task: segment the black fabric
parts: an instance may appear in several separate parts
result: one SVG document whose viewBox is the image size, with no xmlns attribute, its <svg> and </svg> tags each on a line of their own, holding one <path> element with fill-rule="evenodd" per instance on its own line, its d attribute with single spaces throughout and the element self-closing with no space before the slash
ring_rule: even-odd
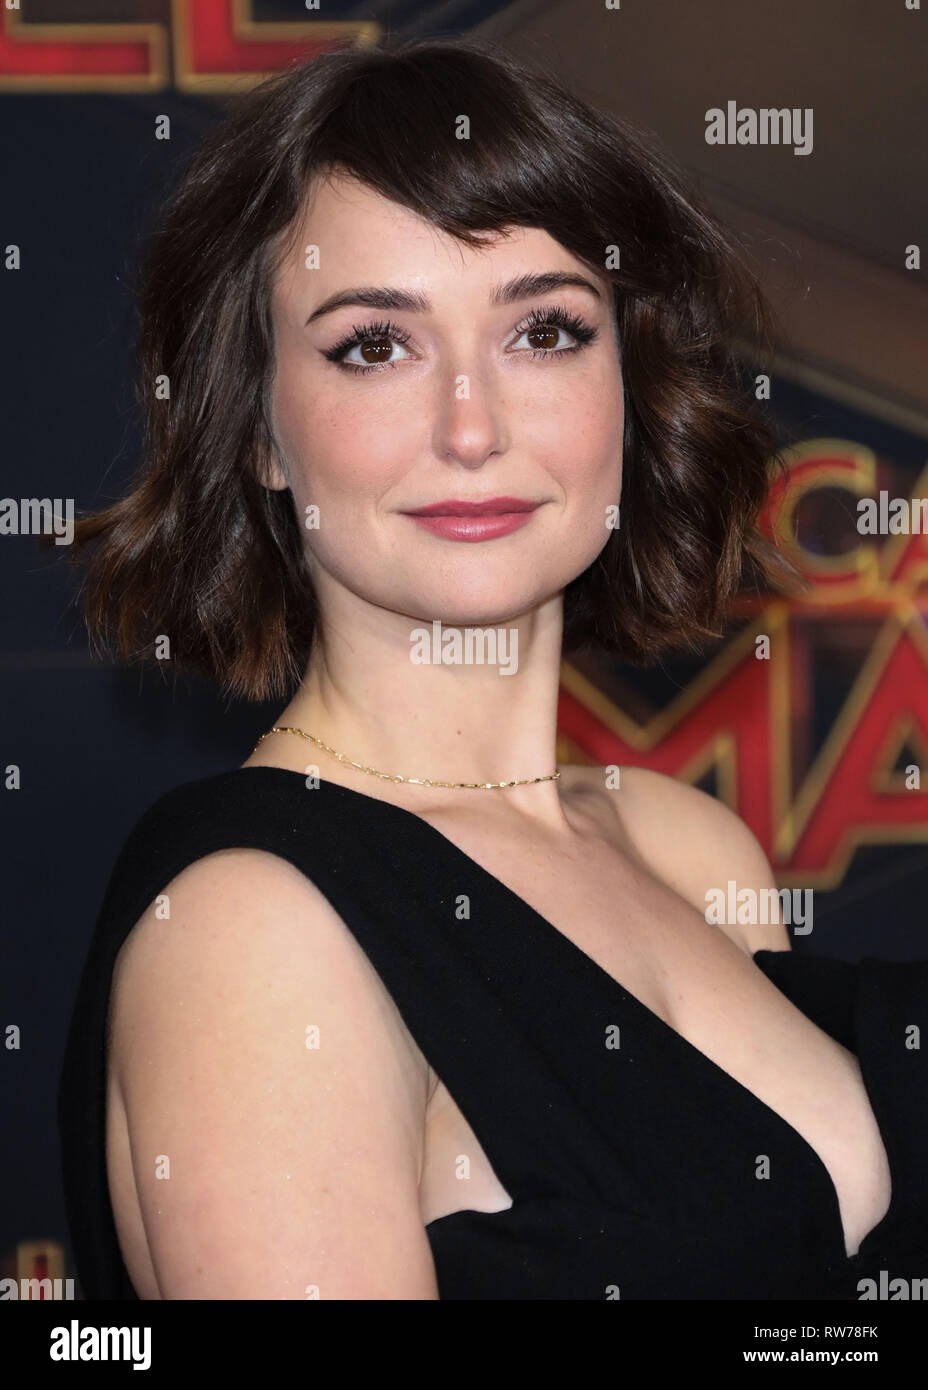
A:
<svg viewBox="0 0 928 1390">
<path fill-rule="evenodd" d="M 427 1226 L 442 1299 L 853 1299 L 864 1277 L 923 1278 L 928 1272 L 928 1069 L 924 1050 L 911 1045 L 913 1025 L 928 1037 L 928 961 L 896 963 L 869 958 L 857 965 L 795 951 L 757 951 L 754 963 L 814 1022 L 856 1053 L 889 1159 L 894 1187 L 889 1212 L 847 1259 L 836 1191 L 822 1160 L 794 1128 L 615 981 L 543 917 L 420 816 L 330 781 L 310 789 L 299 772 L 249 767 L 188 783 L 160 798 L 136 823 L 116 861 L 83 967 L 59 1082 L 58 1115 L 66 1199 L 78 1276 L 89 1299 L 136 1299 L 120 1254 L 108 1193 L 105 1160 L 105 1029 L 112 970 L 120 946 L 149 903 L 185 866 L 218 849 L 250 846 L 285 858 L 311 879 L 336 909 L 378 972 L 422 1052 L 448 1087 L 514 1204 L 493 1215 L 464 1210 Z M 455 908 L 462 893 L 470 900 L 470 919 L 459 920 Z M 755 1177 L 758 1155 L 768 1155 L 770 1177 Z M 606 1045 L 618 1028 L 619 1047 Z"/>
</svg>

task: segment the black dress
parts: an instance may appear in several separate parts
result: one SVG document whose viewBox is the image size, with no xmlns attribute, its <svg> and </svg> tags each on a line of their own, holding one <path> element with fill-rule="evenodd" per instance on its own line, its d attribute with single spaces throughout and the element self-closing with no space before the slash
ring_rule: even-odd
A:
<svg viewBox="0 0 928 1390">
<path fill-rule="evenodd" d="M 823 1162 L 798 1131 L 620 985 L 541 915 L 417 814 L 332 782 L 308 790 L 303 774 L 274 768 L 243 768 L 191 782 L 164 794 L 136 823 L 116 861 L 83 969 L 60 1077 L 58 1111 L 66 1201 L 77 1270 L 86 1299 L 136 1298 L 119 1250 L 108 1192 L 105 1161 L 105 1026 L 112 971 L 119 947 L 151 901 L 188 864 L 218 849 L 250 846 L 288 859 L 318 886 L 353 933 L 393 998 L 410 1032 L 460 1108 L 514 1204 L 493 1215 L 467 1210 L 436 1219 L 427 1227 L 441 1299 L 857 1299 L 864 1279 L 928 1276 L 928 1049 L 911 1045 L 913 1024 L 928 1039 L 928 961 L 897 963 L 867 958 L 858 965 L 802 952 L 758 950 L 753 961 L 816 1024 L 856 1054 L 892 1170 L 891 1207 L 850 1259 L 846 1254 L 836 1190 Z M 470 919 L 457 920 L 458 895 L 470 896 Z M 757 1177 L 759 1155 L 767 1155 L 769 1177 Z"/>
</svg>

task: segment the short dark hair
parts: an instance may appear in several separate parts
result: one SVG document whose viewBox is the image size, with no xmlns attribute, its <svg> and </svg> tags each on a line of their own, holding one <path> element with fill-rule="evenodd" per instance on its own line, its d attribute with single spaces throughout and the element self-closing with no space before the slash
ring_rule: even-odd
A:
<svg viewBox="0 0 928 1390">
<path fill-rule="evenodd" d="M 771 341 L 772 313 L 740 247 L 690 188 L 676 163 L 627 123 L 588 106 L 550 75 L 467 38 L 403 43 L 394 49 L 340 49 L 277 73 L 240 98 L 209 135 L 167 203 L 149 254 L 140 264 L 138 398 L 145 422 L 140 470 L 127 496 L 76 522 L 72 558 L 86 561 L 86 618 L 92 644 L 130 661 L 150 657 L 158 634 L 170 635 L 176 668 L 210 675 L 229 693 L 255 700 L 282 697 L 301 680 L 310 657 L 318 612 L 292 496 L 262 485 L 274 447 L 270 408 L 274 348 L 270 303 L 274 272 L 315 177 L 344 171 L 469 245 L 511 224 L 541 229 L 612 284 L 625 399 L 621 520 L 595 561 L 565 589 L 564 651 L 593 644 L 642 665 L 666 649 L 719 635 L 726 608 L 752 563 L 754 580 L 790 576 L 786 562 L 757 524 L 778 460 L 772 431 L 746 383 L 738 354 Z M 466 112 L 471 138 L 456 139 L 455 122 Z M 620 250 L 620 266 L 606 269 L 609 247 Z M 169 381 L 169 400 L 155 389 L 159 377 Z"/>
</svg>

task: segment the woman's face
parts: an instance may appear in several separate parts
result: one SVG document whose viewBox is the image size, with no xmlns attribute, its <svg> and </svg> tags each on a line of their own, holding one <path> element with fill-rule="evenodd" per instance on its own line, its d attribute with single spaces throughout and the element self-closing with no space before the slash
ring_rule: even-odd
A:
<svg viewBox="0 0 928 1390">
<path fill-rule="evenodd" d="M 291 486 L 322 609 L 334 583 L 372 604 L 413 618 L 460 626 L 479 626 L 515 619 L 558 593 L 593 561 L 609 538 L 608 512 L 619 501 L 623 423 L 622 383 L 608 285 L 541 230 L 513 227 L 510 237 L 473 250 L 353 179 L 339 175 L 320 185 L 305 215 L 296 250 L 282 265 L 274 288 L 275 368 L 273 406 L 277 437 L 290 477 L 274 468 L 271 486 Z M 421 523 L 407 513 L 448 500 L 482 502 L 502 498 L 538 505 L 515 520 Z M 513 282 L 548 274 L 569 275 L 585 282 L 539 289 Z M 307 268 L 307 248 L 318 247 L 317 268 Z"/>
</svg>

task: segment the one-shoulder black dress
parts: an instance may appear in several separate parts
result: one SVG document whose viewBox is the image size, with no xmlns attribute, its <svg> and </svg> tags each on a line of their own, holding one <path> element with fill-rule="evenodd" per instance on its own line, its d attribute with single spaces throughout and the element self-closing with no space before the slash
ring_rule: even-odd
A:
<svg viewBox="0 0 928 1390">
<path fill-rule="evenodd" d="M 928 960 L 900 963 L 868 958 L 857 964 L 797 951 L 757 951 L 753 961 L 812 1021 L 856 1054 L 891 1167 L 890 1209 L 848 1259 L 836 1191 L 822 1159 L 797 1130 L 619 984 L 540 914 L 417 814 L 333 782 L 308 788 L 302 773 L 254 766 L 182 784 L 157 800 L 133 827 L 115 863 L 83 969 L 59 1080 L 58 1117 L 67 1210 L 78 1276 L 87 1299 L 136 1299 L 120 1253 L 108 1192 L 105 1155 L 105 1027 L 112 972 L 118 949 L 147 906 L 186 865 L 216 850 L 248 846 L 284 857 L 315 882 L 354 935 L 392 996 L 412 1036 L 459 1106 L 512 1200 L 511 1208 L 490 1214 L 464 1209 L 427 1226 L 441 1299 L 659 1299 L 736 1300 L 857 1299 L 875 1282 L 928 1276 L 928 1045 Z M 460 921 L 455 909 L 461 893 L 470 897 L 470 920 Z"/>
</svg>

